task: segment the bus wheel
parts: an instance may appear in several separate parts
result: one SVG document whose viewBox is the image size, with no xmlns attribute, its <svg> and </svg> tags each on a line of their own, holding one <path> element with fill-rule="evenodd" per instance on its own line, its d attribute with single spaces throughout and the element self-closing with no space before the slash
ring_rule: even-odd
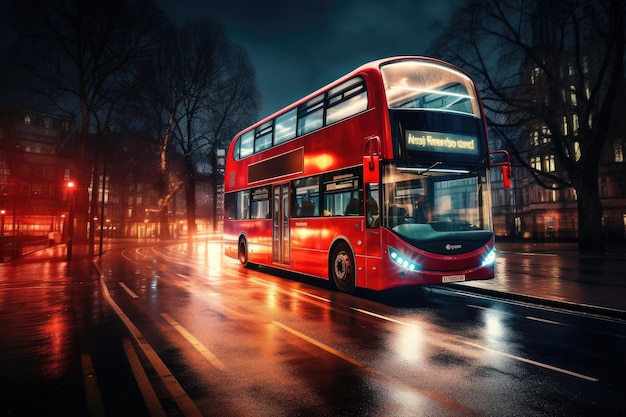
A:
<svg viewBox="0 0 626 417">
<path fill-rule="evenodd" d="M 344 242 L 337 245 L 332 252 L 330 268 L 330 275 L 336 288 L 341 292 L 349 294 L 354 292 L 356 288 L 355 271 L 354 258 L 348 245 Z"/>
<path fill-rule="evenodd" d="M 245 238 L 240 238 L 238 246 L 238 258 L 240 262 L 244 267 L 248 267 L 248 255 L 247 246 Z"/>
</svg>

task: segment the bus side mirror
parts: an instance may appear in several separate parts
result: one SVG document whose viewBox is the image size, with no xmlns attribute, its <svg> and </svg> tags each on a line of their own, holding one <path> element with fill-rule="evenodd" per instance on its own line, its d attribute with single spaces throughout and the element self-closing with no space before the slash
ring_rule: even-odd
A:
<svg viewBox="0 0 626 417">
<path fill-rule="evenodd" d="M 369 183 L 379 183 L 379 155 L 369 155 L 363 157 L 363 166 L 364 174 L 363 172 L 364 183 L 368 184 Z"/>
<path fill-rule="evenodd" d="M 503 184 L 504 188 L 510 188 L 511 186 L 511 169 L 509 165 L 502 165 Z"/>
<path fill-rule="evenodd" d="M 511 188 L 511 182 L 512 172 L 509 152 L 505 150 L 497 150 L 490 152 L 489 158 L 490 156 L 490 167 L 501 167 L 502 171 L 503 180 L 503 184 L 504 188 Z"/>
</svg>

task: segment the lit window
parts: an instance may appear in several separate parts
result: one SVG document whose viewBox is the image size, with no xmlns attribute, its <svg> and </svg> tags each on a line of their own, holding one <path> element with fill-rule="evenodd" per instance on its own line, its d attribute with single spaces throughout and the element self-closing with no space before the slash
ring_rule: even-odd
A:
<svg viewBox="0 0 626 417">
<path fill-rule="evenodd" d="M 624 162 L 623 147 L 623 143 L 621 142 L 614 142 L 614 152 L 615 162 Z"/>
<path fill-rule="evenodd" d="M 296 129 L 297 109 L 292 109 L 292 110 L 277 117 L 275 121 L 275 137 L 274 141 L 276 145 L 289 140 L 295 138 L 296 134 Z"/>
<path fill-rule="evenodd" d="M 554 172 L 555 170 L 555 155 L 545 155 L 544 158 L 544 170 L 547 172 Z"/>
</svg>

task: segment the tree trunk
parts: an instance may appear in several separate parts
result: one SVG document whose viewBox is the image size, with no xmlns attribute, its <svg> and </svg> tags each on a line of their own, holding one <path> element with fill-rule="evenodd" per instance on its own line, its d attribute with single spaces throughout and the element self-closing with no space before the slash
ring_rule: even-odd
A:
<svg viewBox="0 0 626 417">
<path fill-rule="evenodd" d="M 186 209 L 187 215 L 187 234 L 189 243 L 191 243 L 196 233 L 196 186 L 194 178 L 189 178 L 185 190 Z"/>
<path fill-rule="evenodd" d="M 168 209 L 168 205 L 165 205 L 160 209 L 159 214 L 160 232 L 159 236 L 161 240 L 171 239 L 171 235 L 169 227 Z"/>
<path fill-rule="evenodd" d="M 581 176 L 575 183 L 575 188 L 577 192 L 578 214 L 578 246 L 580 251 L 602 252 L 606 249 L 606 245 L 602 222 L 603 211 L 599 194 L 597 172 L 583 172 Z"/>
</svg>

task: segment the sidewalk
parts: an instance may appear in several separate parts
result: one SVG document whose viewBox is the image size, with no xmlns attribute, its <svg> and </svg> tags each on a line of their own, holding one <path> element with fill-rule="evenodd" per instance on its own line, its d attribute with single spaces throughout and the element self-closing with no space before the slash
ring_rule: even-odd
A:
<svg viewBox="0 0 626 417">
<path fill-rule="evenodd" d="M 498 257 L 496 263 L 496 277 L 490 280 L 448 284 L 460 289 L 505 298 L 536 303 L 622 319 L 626 319 L 626 245 L 612 245 L 605 253 L 593 254 L 579 253 L 576 243 L 496 242 Z"/>
</svg>

